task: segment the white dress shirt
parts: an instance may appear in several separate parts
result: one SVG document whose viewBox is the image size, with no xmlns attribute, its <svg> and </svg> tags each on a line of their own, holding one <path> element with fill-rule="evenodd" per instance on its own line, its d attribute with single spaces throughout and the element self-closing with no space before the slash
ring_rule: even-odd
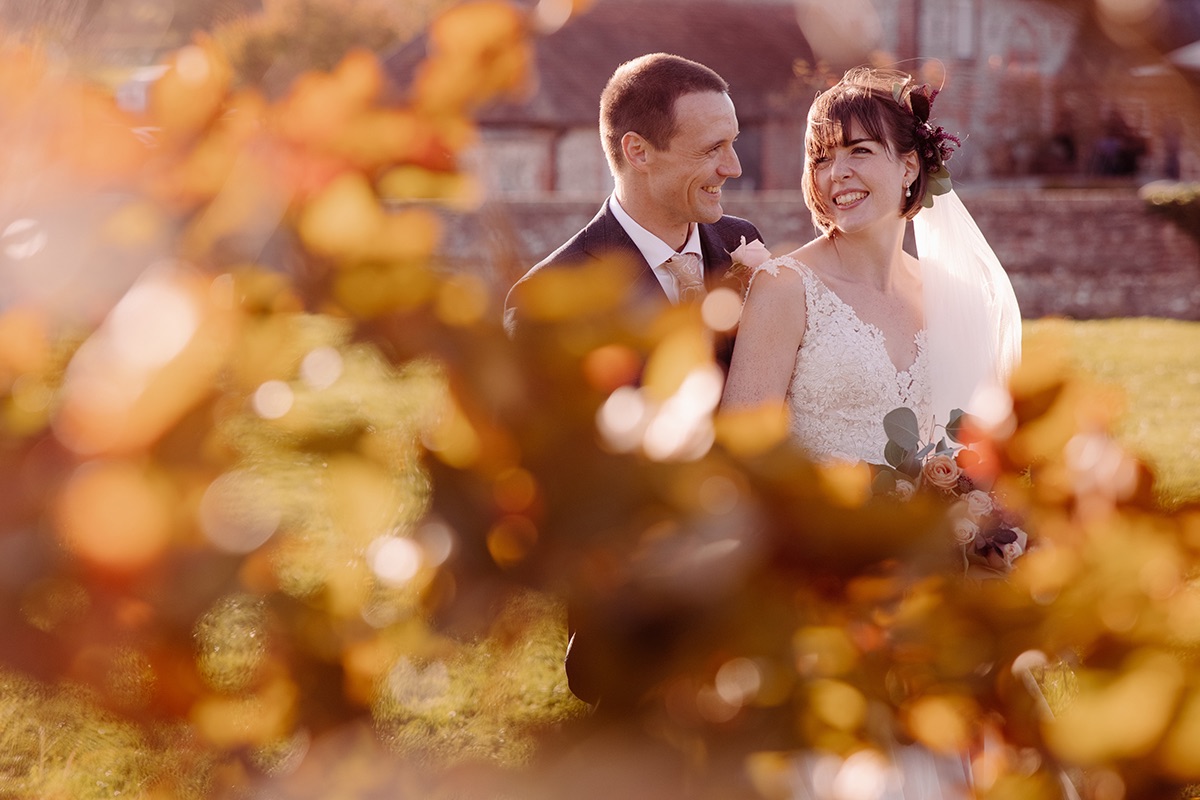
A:
<svg viewBox="0 0 1200 800">
<path fill-rule="evenodd" d="M 610 210 L 637 247 L 647 262 L 651 266 L 655 276 L 672 304 L 679 303 L 679 292 L 675 279 L 662 265 L 670 258 L 680 253 L 694 253 L 700 260 L 702 267 L 704 263 L 700 242 L 698 225 L 694 223 L 689 224 L 689 235 L 686 243 L 680 251 L 675 250 L 635 221 L 621 206 L 614 193 L 608 200 Z"/>
</svg>

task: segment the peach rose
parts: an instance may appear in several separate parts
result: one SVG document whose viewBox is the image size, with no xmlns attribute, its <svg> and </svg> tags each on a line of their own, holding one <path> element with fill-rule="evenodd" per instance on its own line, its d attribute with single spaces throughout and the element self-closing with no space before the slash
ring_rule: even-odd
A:
<svg viewBox="0 0 1200 800">
<path fill-rule="evenodd" d="M 951 455 L 944 453 L 931 456 L 925 461 L 922 471 L 925 480 L 938 489 L 947 490 L 953 489 L 957 484 L 962 471 Z"/>
</svg>

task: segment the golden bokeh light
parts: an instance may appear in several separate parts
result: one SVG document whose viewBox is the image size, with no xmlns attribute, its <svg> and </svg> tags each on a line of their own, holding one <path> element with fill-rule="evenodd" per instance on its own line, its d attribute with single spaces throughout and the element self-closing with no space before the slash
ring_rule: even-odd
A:
<svg viewBox="0 0 1200 800">
<path fill-rule="evenodd" d="M 224 55 L 214 41 L 206 36 L 200 36 L 195 44 L 183 48 L 174 55 L 165 74 L 153 84 L 150 95 L 150 108 L 153 119 L 171 140 L 181 141 L 195 135 L 219 113 L 220 106 L 232 84 L 233 73 Z"/>
<path fill-rule="evenodd" d="M 497 506 L 503 511 L 509 513 L 517 513 L 524 512 L 532 506 L 537 496 L 538 488 L 536 480 L 533 475 L 524 469 L 516 468 L 510 468 L 500 473 L 496 478 L 494 483 L 493 492 Z"/>
<path fill-rule="evenodd" d="M 518 565 L 528 557 L 537 544 L 538 540 L 537 528 L 529 518 L 521 515 L 507 515 L 491 528 L 487 535 L 487 548 L 493 560 L 501 567 L 512 567 Z"/>
<path fill-rule="evenodd" d="M 862 725 L 866 717 L 867 709 L 867 700 L 858 689 L 845 682 L 828 679 L 820 679 L 810 683 L 808 688 L 811 713 L 824 724 L 840 731 L 852 731 Z"/>
<path fill-rule="evenodd" d="M 197 509 L 198 524 L 208 540 L 220 550 L 231 553 L 249 553 L 262 546 L 276 533 L 282 520 L 282 512 L 269 498 L 270 483 L 262 474 L 248 469 L 231 470 L 220 476 L 207 487 Z"/>
<path fill-rule="evenodd" d="M 466 274 L 455 274 L 441 284 L 435 304 L 436 313 L 443 322 L 452 327 L 465 327 L 479 323 L 489 310 L 489 298 L 487 286 L 479 276 Z"/>
<path fill-rule="evenodd" d="M 631 265 L 618 259 L 585 263 L 565 274 L 558 270 L 542 270 L 522 285 L 520 291 L 522 313 L 531 321 L 558 322 L 590 318 L 613 312 L 626 297 Z"/>
<path fill-rule="evenodd" d="M 439 458 L 451 466 L 466 467 L 476 462 L 482 455 L 482 442 L 478 434 L 467 418 L 455 404 L 447 404 L 442 416 L 436 427 L 427 434 L 425 441 L 427 447 Z"/>
<path fill-rule="evenodd" d="M 605 344 L 589 352 L 583 360 L 582 365 L 584 376 L 590 386 L 603 393 L 610 394 L 619 388 L 633 383 L 641 371 L 642 363 L 640 355 L 630 346 L 618 344 Z"/>
<path fill-rule="evenodd" d="M 1161 746 L 1159 758 L 1168 773 L 1182 780 L 1193 781 L 1200 780 L 1200 748 L 1196 747 L 1200 739 L 1200 690 L 1193 687 L 1180 707 L 1179 712 Z"/>
<path fill-rule="evenodd" d="M 197 622 L 194 634 L 198 671 L 209 687 L 225 694 L 243 692 L 256 684 L 266 663 L 267 643 L 267 615 L 263 599 L 248 595 L 230 595 L 220 599 Z"/>
<path fill-rule="evenodd" d="M 632 386 L 622 386 L 611 393 L 597 412 L 596 424 L 602 443 L 614 452 L 623 453 L 633 452 L 640 446 L 644 432 L 652 416 L 651 408 L 639 390 Z"/>
<path fill-rule="evenodd" d="M 420 545 L 408 538 L 397 536 L 385 536 L 375 539 L 368 547 L 366 556 L 373 572 L 383 582 L 391 586 L 403 586 L 415 577 L 423 565 L 424 554 Z"/>
<path fill-rule="evenodd" d="M 298 699 L 298 689 L 289 679 L 276 677 L 253 694 L 232 696 L 214 694 L 205 696 L 192 707 L 189 718 L 196 731 L 208 741 L 217 747 L 229 749 L 245 746 L 262 746 L 289 737 Z"/>
<path fill-rule="evenodd" d="M 952 696 L 929 696 L 916 699 L 907 710 L 907 726 L 916 739 L 935 751 L 951 755 L 959 754 L 966 751 L 972 739 L 971 721 L 978 717 L 978 711 L 965 698 Z"/>
<path fill-rule="evenodd" d="M 739 324 L 742 307 L 742 299 L 734 290 L 724 287 L 720 287 L 708 293 L 701 306 L 701 314 L 705 325 L 714 331 L 723 332 L 732 331 Z"/>
<path fill-rule="evenodd" d="M 433 115 L 459 113 L 472 110 L 482 102 L 499 97 L 519 97 L 531 87 L 533 53 L 525 34 L 525 15 L 516 5 L 498 0 L 471 0 L 452 8 L 438 17 L 429 28 L 430 56 L 421 66 L 414 81 L 418 107 Z"/>
<path fill-rule="evenodd" d="M 1060 757 L 1077 764 L 1097 764 L 1119 758 L 1136 758 L 1150 753 L 1168 728 L 1185 681 L 1184 670 L 1176 658 L 1166 652 L 1147 650 L 1134 653 L 1122 671 L 1105 675 L 1085 670 L 1079 674 L 1080 692 L 1059 716 L 1042 724 L 1048 743 Z"/>
<path fill-rule="evenodd" d="M 797 630 L 792 643 L 797 672 L 801 675 L 822 678 L 832 678 L 846 674 L 854 667 L 858 659 L 858 650 L 845 631 L 834 627 L 810 627 Z"/>
<path fill-rule="evenodd" d="M 0 376 L 4 376 L 4 384 L 11 384 L 12 379 L 21 374 L 40 372 L 47 368 L 51 352 L 49 322 L 44 313 L 34 308 L 13 307 L 5 310 L 0 316 Z"/>
<path fill-rule="evenodd" d="M 816 474 L 821 488 L 833 504 L 846 508 L 855 508 L 863 506 L 871 497 L 871 489 L 872 475 L 869 467 L 863 462 L 833 462 L 819 465 Z"/>
<path fill-rule="evenodd" d="M 343 373 L 344 362 L 337 349 L 329 346 L 321 346 L 312 350 L 304 356 L 300 368 L 300 377 L 309 388 L 317 391 L 328 388 L 334 384 Z"/>
<path fill-rule="evenodd" d="M 715 428 L 718 442 L 732 453 L 745 457 L 761 454 L 776 448 L 786 441 L 789 429 L 789 420 L 786 409 L 780 404 L 773 404 L 753 409 L 721 410 L 715 420 Z"/>
<path fill-rule="evenodd" d="M 58 533 L 67 549 L 84 560 L 98 567 L 119 572 L 130 572 L 146 568 L 164 552 L 170 542 L 175 524 L 173 510 L 176 498 L 167 480 L 152 468 L 132 461 L 98 461 L 84 464 L 70 477 L 58 499 L 55 510 Z"/>
<path fill-rule="evenodd" d="M 97 331 L 78 349 L 68 366 L 54 427 L 59 439 L 78 454 L 126 453 L 147 447 L 211 391 L 212 381 L 225 362 L 237 326 L 232 312 L 215 304 L 207 279 L 180 266 L 164 264 L 144 274 L 113 310 Z"/>
</svg>

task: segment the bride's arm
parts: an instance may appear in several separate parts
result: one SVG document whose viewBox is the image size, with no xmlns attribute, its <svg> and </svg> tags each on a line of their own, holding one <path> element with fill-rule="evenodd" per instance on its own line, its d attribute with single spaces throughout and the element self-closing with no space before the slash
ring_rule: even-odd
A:
<svg viewBox="0 0 1200 800">
<path fill-rule="evenodd" d="M 781 269 L 776 273 L 760 272 L 755 275 L 743 308 L 731 364 L 722 399 L 722 408 L 726 410 L 754 408 L 784 403 L 795 365 L 796 355 L 803 339 L 806 317 L 803 278 L 791 269 Z"/>
</svg>

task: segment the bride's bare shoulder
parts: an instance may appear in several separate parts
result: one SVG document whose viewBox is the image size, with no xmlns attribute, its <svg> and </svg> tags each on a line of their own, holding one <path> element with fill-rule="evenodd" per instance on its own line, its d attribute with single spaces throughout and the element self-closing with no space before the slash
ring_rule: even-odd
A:
<svg viewBox="0 0 1200 800">
<path fill-rule="evenodd" d="M 829 239 L 824 237 L 817 237 L 793 251 L 790 255 L 794 260 L 798 261 L 811 270 L 819 274 L 823 269 L 825 264 L 836 257 Z"/>
</svg>

